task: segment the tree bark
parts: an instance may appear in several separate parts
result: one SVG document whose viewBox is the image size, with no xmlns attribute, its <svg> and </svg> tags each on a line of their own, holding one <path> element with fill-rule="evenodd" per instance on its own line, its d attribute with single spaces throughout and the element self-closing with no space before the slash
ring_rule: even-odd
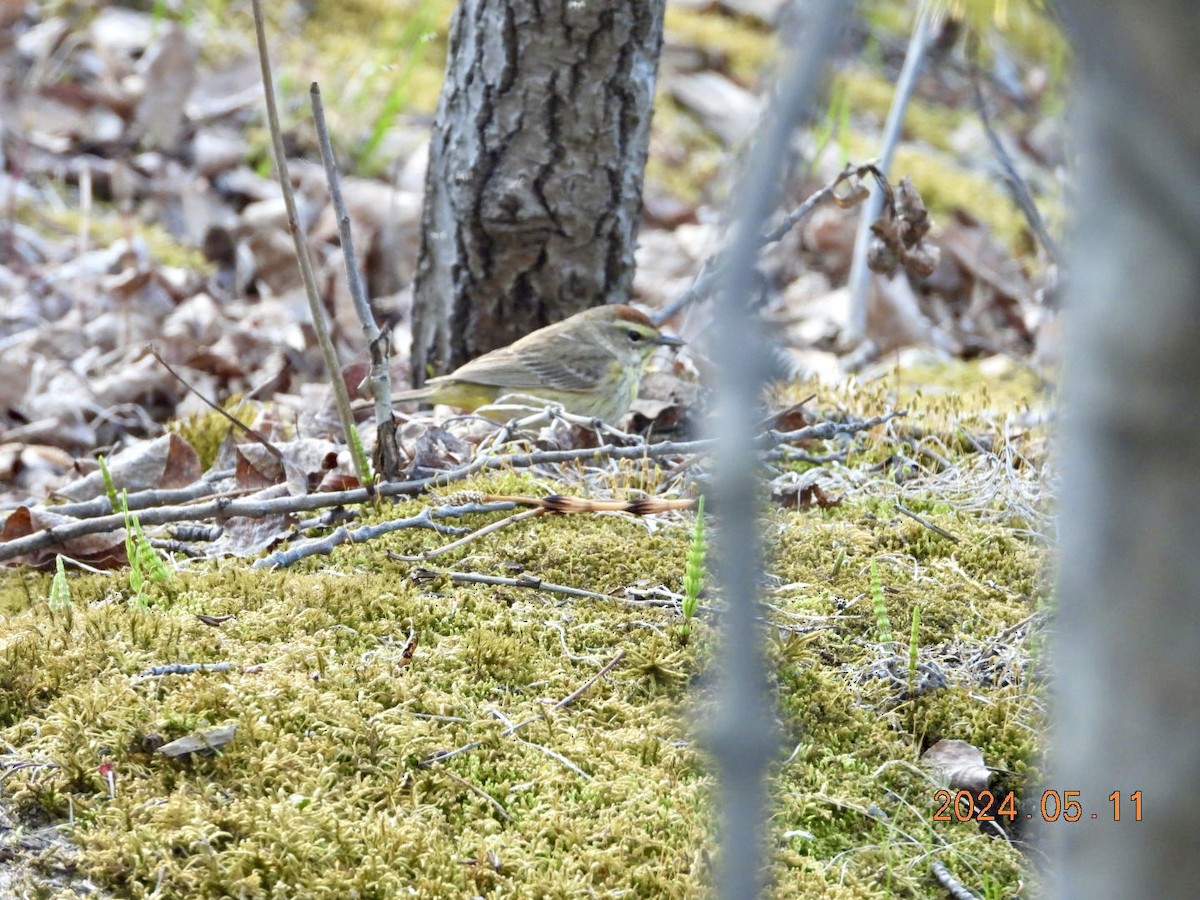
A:
<svg viewBox="0 0 1200 900">
<path fill-rule="evenodd" d="M 1041 789 L 1080 791 L 1083 820 L 1049 824 L 1054 896 L 1065 898 L 1194 897 L 1200 880 L 1200 838 L 1195 813 L 1200 790 L 1200 386 L 1200 96 L 1200 17 L 1188 0 L 1149 0 L 1135 4 L 1072 0 L 1066 4 L 1084 71 L 1077 149 L 1084 161 L 1073 258 L 1063 402 L 1060 599 L 1054 648 L 1057 695 L 1051 778 Z M 1141 821 L 1135 820 L 1134 791 L 1141 794 Z"/>
<path fill-rule="evenodd" d="M 626 300 L 632 281 L 636 233 L 662 30 L 664 0 L 543 0 L 463 0 L 452 22 L 446 77 L 435 121 L 427 179 L 421 254 L 414 286 L 412 368 L 417 384 L 436 371 L 446 371 L 534 330 L 601 302 Z"/>
</svg>

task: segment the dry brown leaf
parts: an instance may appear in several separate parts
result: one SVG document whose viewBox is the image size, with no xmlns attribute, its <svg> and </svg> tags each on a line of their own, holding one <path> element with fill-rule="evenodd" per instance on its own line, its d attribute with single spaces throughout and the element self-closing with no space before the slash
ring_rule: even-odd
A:
<svg viewBox="0 0 1200 900">
<path fill-rule="evenodd" d="M 185 123 L 185 106 L 197 77 L 198 50 L 179 25 L 172 24 L 160 30 L 158 38 L 145 54 L 141 64 L 146 87 L 136 109 L 135 122 L 143 142 L 155 148 L 170 152 L 176 149 L 182 136 Z"/>
<path fill-rule="evenodd" d="M 947 779 L 951 790 L 964 790 L 977 794 L 987 788 L 991 777 L 991 772 L 986 765 L 981 751 L 968 742 L 954 739 L 943 739 L 934 744 L 922 754 L 921 759 Z"/>
<path fill-rule="evenodd" d="M 142 490 L 184 487 L 196 481 L 201 475 L 198 455 L 188 442 L 177 434 L 171 433 L 149 441 L 141 441 L 115 455 L 106 462 L 116 490 L 126 489 L 131 493 Z M 103 474 L 98 470 L 61 488 L 58 493 L 74 501 L 87 500 L 105 493 Z"/>
<path fill-rule="evenodd" d="M 206 554 L 211 557 L 230 555 L 241 557 L 251 556 L 267 550 L 288 535 L 295 520 L 293 515 L 280 513 L 268 516 L 258 517 L 235 516 L 225 520 L 223 533 L 219 539 L 206 545 L 204 549 Z M 244 498 L 245 502 L 264 501 L 289 496 L 284 484 L 277 484 Z"/>
<path fill-rule="evenodd" d="M 119 528 L 111 531 L 86 535 L 61 542 L 52 548 L 39 550 L 14 558 L 11 562 L 19 562 L 44 570 L 53 569 L 55 557 L 60 554 L 97 569 L 116 569 L 128 565 L 125 547 L 125 529 Z M 74 518 L 57 514 L 45 509 L 21 506 L 8 515 L 0 529 L 0 543 L 28 536 L 54 527 L 78 522 Z"/>
</svg>

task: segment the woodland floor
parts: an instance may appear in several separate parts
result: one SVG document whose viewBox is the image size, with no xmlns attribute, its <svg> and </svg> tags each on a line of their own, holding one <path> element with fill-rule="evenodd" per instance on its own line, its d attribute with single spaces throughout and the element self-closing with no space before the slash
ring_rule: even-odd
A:
<svg viewBox="0 0 1200 900">
<path fill-rule="evenodd" d="M 681 612 L 696 516 L 686 503 L 706 491 L 707 459 L 696 437 L 706 395 L 705 341 L 719 330 L 702 304 L 667 323 L 690 343 L 684 355 L 656 361 L 622 450 L 596 449 L 590 430 L 557 421 L 505 436 L 474 418 L 412 415 L 400 431 L 411 479 L 392 496 L 364 502 L 327 395 L 266 154 L 251 30 L 241 10 L 195 5 L 182 14 L 104 5 L 4 12 L 4 139 L 0 425 L 0 754 L 0 896 L 55 897 L 706 896 L 720 860 L 713 765 L 705 744 L 720 660 L 720 596 L 705 592 L 690 624 Z M 909 175 L 931 213 L 939 264 L 927 278 L 872 275 L 866 342 L 850 341 L 848 277 L 857 212 L 826 204 L 764 254 L 769 319 L 785 371 L 766 403 L 776 432 L 822 427 L 837 434 L 780 441 L 764 453 L 765 623 L 780 750 L 770 778 L 769 878 L 772 897 L 948 897 L 936 863 L 979 897 L 1039 896 L 1026 797 L 1040 797 L 1051 583 L 1057 265 L 1009 196 L 975 100 L 967 43 L 942 26 L 943 46 L 920 81 L 890 177 Z M 347 173 L 346 191 L 378 314 L 396 326 L 397 379 L 405 377 L 407 294 L 418 247 L 423 149 L 440 80 L 448 2 L 273 9 L 293 168 L 349 383 L 357 384 L 367 359 L 342 283 L 335 228 L 297 85 L 320 77 Z M 753 133 L 775 48 L 769 2 L 670 5 L 634 301 L 658 309 L 684 291 L 721 240 L 720 216 L 745 138 Z M 1063 227 L 1069 171 L 1060 133 L 1067 52 L 1051 23 L 1012 3 L 1005 21 L 966 21 L 981 37 L 978 75 L 995 130 L 1056 235 Z M 831 181 L 847 162 L 873 157 L 913 17 L 905 3 L 871 4 L 838 56 L 827 108 L 801 141 L 809 161 L 786 188 L 781 213 Z M 549 496 L 643 502 L 641 508 L 564 515 L 512 505 Z M 164 364 L 267 437 L 271 451 L 233 431 L 183 387 Z M 938 791 L 993 793 L 996 821 L 977 822 Z M 143 535 L 112 513 L 97 455 L 141 519 Z M 175 754 L 170 742 L 199 736 L 199 745 Z M 709 527 L 708 550 L 729 537 Z"/>
</svg>

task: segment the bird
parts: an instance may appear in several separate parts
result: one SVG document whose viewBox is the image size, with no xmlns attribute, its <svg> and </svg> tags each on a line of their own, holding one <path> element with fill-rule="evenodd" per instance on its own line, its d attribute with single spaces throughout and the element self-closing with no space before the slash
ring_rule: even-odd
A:
<svg viewBox="0 0 1200 900">
<path fill-rule="evenodd" d="M 510 344 L 469 361 L 451 373 L 430 379 L 423 387 L 392 394 L 392 402 L 423 401 L 457 407 L 469 411 L 492 404 L 506 395 L 526 395 L 561 407 L 569 413 L 616 423 L 625 414 L 636 398 L 641 374 L 653 351 L 660 346 L 679 347 L 685 342 L 660 331 L 647 315 L 624 303 L 593 307 L 531 333 Z"/>
</svg>

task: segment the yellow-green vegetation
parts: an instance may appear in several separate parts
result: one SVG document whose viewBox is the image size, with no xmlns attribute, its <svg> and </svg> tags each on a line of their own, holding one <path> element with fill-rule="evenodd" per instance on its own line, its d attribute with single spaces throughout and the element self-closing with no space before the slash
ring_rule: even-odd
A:
<svg viewBox="0 0 1200 900">
<path fill-rule="evenodd" d="M 668 5 L 664 19 L 664 29 L 668 36 L 673 34 L 690 44 L 717 55 L 722 68 L 743 85 L 751 88 L 757 85 L 766 68 L 774 58 L 778 43 L 771 31 L 752 19 Z"/>
<path fill-rule="evenodd" d="M 1062 34 L 1047 13 L 1047 4 L 1038 0 L 940 0 L 932 5 L 938 13 L 961 19 L 978 34 L 994 29 L 999 31 L 1007 43 L 1030 58 L 1048 62 L 1056 73 L 1060 71 L 1070 50 Z M 905 35 L 911 32 L 914 22 L 914 5 L 906 0 L 877 0 L 862 6 L 862 14 L 871 34 L 889 33 L 895 35 Z M 985 41 L 979 49 L 985 63 L 990 57 L 990 48 Z"/>
<path fill-rule="evenodd" d="M 728 163 L 728 153 L 721 141 L 671 98 L 664 80 L 661 76 L 655 101 L 650 153 L 647 160 L 645 177 L 647 182 L 658 185 L 679 199 L 692 203 L 720 201 L 709 189 L 710 180 Z M 665 12 L 664 27 L 668 42 L 673 40 L 702 49 L 714 59 L 714 67 L 727 73 L 742 85 L 753 90 L 761 87 L 764 74 L 768 74 L 777 49 L 776 36 L 752 19 L 669 6 Z"/>
<path fill-rule="evenodd" d="M 292 65 L 310 66 L 317 59 L 324 74 L 321 84 L 331 135 L 339 135 L 343 151 L 350 153 L 359 174 L 378 173 L 393 161 L 378 154 L 383 140 L 401 113 L 432 113 L 436 107 L 444 76 L 450 18 L 457 4 L 454 0 L 353 0 L 347 3 L 318 3 L 287 52 Z M 303 91 L 306 106 L 309 75 L 303 75 L 293 72 Z"/>
<path fill-rule="evenodd" d="M 833 79 L 831 93 L 844 92 L 850 109 L 856 114 L 874 114 L 881 123 L 885 120 L 893 101 L 896 86 L 881 74 L 864 66 L 855 66 L 840 70 Z M 970 106 L 953 109 L 913 97 L 905 110 L 904 133 L 906 138 L 923 141 L 934 147 L 945 150 L 949 149 L 949 142 L 958 126 L 977 115 Z"/>
<path fill-rule="evenodd" d="M 949 146 L 950 137 L 960 124 L 977 116 L 971 109 L 952 110 L 914 99 L 906 109 L 905 134 L 921 143 L 900 143 L 895 150 L 890 173 L 895 181 L 908 174 L 930 212 L 936 217 L 945 216 L 957 209 L 965 210 L 985 223 L 998 239 L 1017 252 L 1029 252 L 1027 223 L 1024 216 L 1000 183 L 977 166 L 965 167 L 954 158 Z M 847 93 L 850 109 L 856 113 L 871 112 L 883 121 L 892 102 L 895 87 L 879 76 L 864 68 L 842 70 L 834 79 L 834 90 Z M 865 159 L 878 154 L 877 138 L 853 131 L 846 139 L 852 158 Z M 1064 212 L 1059 197 L 1038 197 L 1039 210 L 1053 229 L 1060 230 L 1064 223 Z"/>
<path fill-rule="evenodd" d="M 120 214 L 105 205 L 97 204 L 87 218 L 86 232 L 89 248 L 106 247 L 121 239 L 140 239 L 155 261 L 162 265 L 202 272 L 208 271 L 211 266 L 200 251 L 183 245 L 159 223 L 143 221 L 133 217 Z M 17 205 L 17 221 L 34 226 L 39 232 L 67 236 L 78 236 L 84 221 L 83 213 L 74 205 L 52 207 L 40 204 L 36 208 L 21 200 Z"/>
<path fill-rule="evenodd" d="M 276 572 L 249 571 L 243 560 L 194 565 L 143 588 L 151 604 L 131 604 L 125 574 L 73 576 L 69 607 L 48 604 L 49 576 L 5 577 L 5 593 L 29 593 L 36 605 L 0 623 L 0 738 L 10 761 L 2 796 L 28 824 L 72 821 L 80 871 L 121 896 L 573 896 L 696 897 L 712 892 L 709 855 L 719 863 L 712 765 L 701 741 L 720 649 L 711 614 L 701 609 L 683 641 L 678 610 L 622 603 L 625 587 L 682 589 L 693 521 L 677 513 L 641 519 L 623 515 L 541 516 L 511 525 L 423 565 L 389 560 L 384 551 L 415 554 L 453 539 L 427 530 L 399 532 Z M 1035 658 L 1047 547 L 1037 535 L 1045 435 L 1005 424 L 1040 399 L 1036 381 L 1017 371 L 1006 380 L 966 363 L 818 391 L 817 409 L 867 415 L 903 404 L 911 413 L 859 441 L 845 463 L 828 467 L 843 483 L 841 504 L 827 510 L 767 510 L 771 672 L 784 742 L 771 779 L 771 895 L 778 897 L 944 897 L 927 872 L 930 857 L 941 859 L 965 884 L 1030 897 L 1031 868 L 1014 847 L 966 822 L 933 822 L 939 780 L 917 762 L 922 748 L 943 737 L 969 741 L 997 771 L 996 792 L 1041 790 L 1036 760 L 1043 721 Z M 654 466 L 624 463 L 601 479 L 581 465 L 564 471 L 566 482 L 512 470 L 476 477 L 462 488 L 501 494 L 630 494 L 662 478 Z M 612 601 L 571 599 L 545 590 L 455 583 L 447 572 L 530 577 L 611 595 Z M 170 759 L 153 750 L 160 741 L 236 724 L 236 738 L 216 755 Z M 872 606 L 871 562 L 897 641 L 881 643 Z M 230 671 L 151 676 L 149 667 L 174 663 L 230 663 Z M 930 446 L 942 461 L 899 483 L 893 476 Z M 369 518 L 408 516 L 437 497 L 365 511 Z M 908 630 L 917 606 L 917 675 L 910 678 Z M 621 654 L 620 661 L 564 708 L 553 708 Z M 991 441 L 989 454 L 968 453 L 962 433 Z M 896 511 L 897 503 L 958 538 L 957 542 Z M 116 768 L 113 797 L 99 766 Z M 502 514 L 487 514 L 465 523 L 477 528 Z M 711 547 L 730 538 L 709 530 Z M 467 747 L 440 762 L 432 755 Z"/>
<path fill-rule="evenodd" d="M 1048 14 L 1048 4 L 1042 0 L 944 0 L 941 5 L 951 13 L 963 19 L 978 32 L 986 32 L 990 27 L 999 30 L 1009 44 L 1030 58 L 1047 61 L 1056 73 L 1060 71 L 1070 51 L 1062 33 Z M 985 43 L 980 49 L 985 61 L 989 58 L 989 49 Z"/>
<path fill-rule="evenodd" d="M 207 410 L 167 423 L 167 430 L 178 435 L 188 442 L 197 453 L 202 471 L 207 471 L 215 461 L 221 445 L 235 428 L 228 418 L 212 410 Z M 253 414 L 244 402 L 241 395 L 234 395 L 225 400 L 223 408 L 240 421 L 247 422 L 253 418 Z"/>
<path fill-rule="evenodd" d="M 660 84 L 656 99 L 650 150 L 645 169 L 645 179 L 647 183 L 658 185 L 679 199 L 694 203 L 704 200 L 714 201 L 709 184 L 727 162 L 729 155 L 720 141 L 674 101 Z"/>
<path fill-rule="evenodd" d="M 1029 252 L 1026 220 L 996 178 L 986 175 L 974 159 L 965 167 L 957 160 L 950 140 L 962 125 L 978 120 L 978 114 L 970 100 L 951 108 L 916 97 L 909 100 L 904 119 L 904 138 L 925 146 L 903 143 L 896 148 L 891 173 L 897 178 L 909 173 L 931 212 L 938 214 L 960 207 L 986 223 L 1004 243 L 1017 252 Z M 1054 84 L 1058 85 L 1069 53 L 1065 40 L 1040 3 L 1025 0 L 963 0 L 939 4 L 943 11 L 963 18 L 977 35 L 996 29 L 1010 46 L 1030 60 L 1040 60 L 1049 66 Z M 882 124 L 892 104 L 895 86 L 877 70 L 862 64 L 841 69 L 834 77 L 832 95 L 846 94 L 853 114 L 869 113 Z M 914 24 L 911 4 L 883 2 L 866 5 L 864 14 L 873 36 L 889 33 L 899 38 L 909 34 Z M 861 132 L 848 137 L 853 157 L 868 158 L 879 154 L 876 130 L 872 129 L 865 137 Z M 1059 196 L 1036 198 L 1043 216 L 1055 230 L 1061 230 L 1065 216 Z M 1052 88 L 1042 100 L 1039 115 L 1061 111 L 1061 92 Z M 982 63 L 986 70 L 993 46 L 985 39 L 978 44 Z"/>
</svg>

